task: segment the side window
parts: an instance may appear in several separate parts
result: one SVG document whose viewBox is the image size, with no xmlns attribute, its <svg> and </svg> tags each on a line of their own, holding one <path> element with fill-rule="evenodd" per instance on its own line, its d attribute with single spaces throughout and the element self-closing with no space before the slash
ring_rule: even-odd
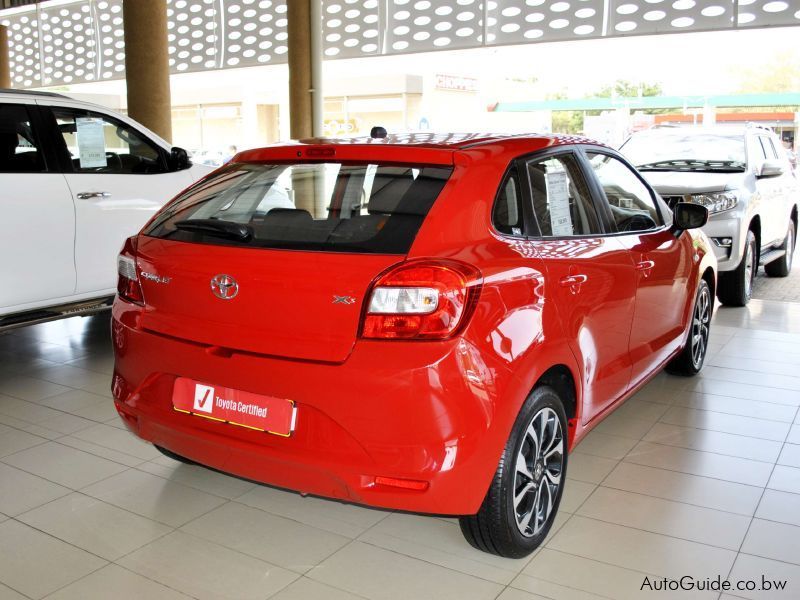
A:
<svg viewBox="0 0 800 600">
<path fill-rule="evenodd" d="M 658 228 L 663 222 L 650 189 L 640 180 L 630 167 L 615 157 L 600 153 L 586 152 L 591 166 L 598 178 L 603 190 L 618 231 L 625 232 L 645 231 Z"/>
<path fill-rule="evenodd" d="M 758 138 L 763 148 L 764 155 L 768 159 L 777 159 L 778 157 L 777 153 L 770 139 L 764 136 L 759 136 Z"/>
<path fill-rule="evenodd" d="M 520 189 L 518 178 L 515 172 L 513 172 L 505 178 L 493 208 L 492 218 L 495 228 L 500 232 L 508 235 L 517 236 L 523 235 L 524 231 L 524 222 Z"/>
<path fill-rule="evenodd" d="M 751 166 L 759 167 L 767 157 L 766 151 L 761 142 L 761 136 L 756 137 L 752 137 L 750 152 Z"/>
<path fill-rule="evenodd" d="M 138 132 L 126 124 L 101 114 L 88 111 L 54 108 L 53 111 L 65 143 L 74 172 L 129 174 L 149 174 L 162 173 L 167 170 L 161 154 L 155 146 Z"/>
<path fill-rule="evenodd" d="M 565 155 L 529 161 L 526 167 L 532 194 L 533 206 L 541 236 L 546 237 L 563 237 L 583 235 L 597 235 L 603 232 L 591 195 L 574 156 Z"/>
<path fill-rule="evenodd" d="M 34 133 L 28 110 L 25 105 L 11 104 L 1 104 L 0 109 L 0 172 L 7 173 L 35 173 L 45 171 L 45 166 L 38 142 Z"/>
</svg>

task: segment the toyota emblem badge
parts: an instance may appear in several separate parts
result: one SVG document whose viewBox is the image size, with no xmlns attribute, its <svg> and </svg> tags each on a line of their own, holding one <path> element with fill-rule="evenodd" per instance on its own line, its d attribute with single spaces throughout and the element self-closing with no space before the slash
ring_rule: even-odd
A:
<svg viewBox="0 0 800 600">
<path fill-rule="evenodd" d="M 234 298 L 238 295 L 239 287 L 237 281 L 229 275 L 225 274 L 220 274 L 212 277 L 210 284 L 211 289 L 215 296 L 223 300 L 230 300 Z"/>
</svg>

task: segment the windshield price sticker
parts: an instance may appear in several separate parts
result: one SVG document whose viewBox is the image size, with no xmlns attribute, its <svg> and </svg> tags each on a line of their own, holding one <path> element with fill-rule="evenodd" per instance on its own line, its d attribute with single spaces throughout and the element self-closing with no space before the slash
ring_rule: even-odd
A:
<svg viewBox="0 0 800 600">
<path fill-rule="evenodd" d="M 76 127 L 80 167 L 83 168 L 102 168 L 107 167 L 107 161 L 105 149 L 104 124 L 103 119 L 91 118 L 76 118 Z"/>
<path fill-rule="evenodd" d="M 573 234 L 573 225 L 571 219 L 567 179 L 567 174 L 563 171 L 557 172 L 550 172 L 546 174 L 547 186 L 547 192 L 549 209 L 552 232 L 552 236 L 569 236 Z"/>
</svg>

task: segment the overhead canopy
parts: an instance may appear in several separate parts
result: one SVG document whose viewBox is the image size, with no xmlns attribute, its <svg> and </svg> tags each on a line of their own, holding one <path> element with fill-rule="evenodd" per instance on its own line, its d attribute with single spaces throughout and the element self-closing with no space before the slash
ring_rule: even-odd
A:
<svg viewBox="0 0 800 600">
<path fill-rule="evenodd" d="M 346 58 L 592 38 L 800 25 L 800 1 L 764 0 L 572 0 L 568 1 L 518 0 L 322 0 L 323 52 L 326 59 Z M 11 71 L 15 87 L 37 87 L 123 78 L 124 74 L 124 51 L 121 0 L 49 0 L 36 4 L 0 11 L 0 22 L 9 26 Z M 168 28 L 171 72 L 176 73 L 280 63 L 287 61 L 287 9 L 285 0 L 169 0 Z"/>
</svg>

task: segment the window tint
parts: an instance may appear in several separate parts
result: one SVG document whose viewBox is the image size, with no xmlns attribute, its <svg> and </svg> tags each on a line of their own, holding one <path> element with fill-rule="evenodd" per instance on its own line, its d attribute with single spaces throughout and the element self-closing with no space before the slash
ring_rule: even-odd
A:
<svg viewBox="0 0 800 600">
<path fill-rule="evenodd" d="M 493 208 L 493 223 L 497 231 L 508 235 L 519 236 L 523 235 L 524 231 L 524 223 L 521 196 L 519 182 L 516 173 L 512 173 L 504 180 Z"/>
<path fill-rule="evenodd" d="M 25 105 L 4 104 L 0 106 L 0 172 L 9 173 L 24 173 L 43 172 L 45 168 L 44 161 L 34 134 L 29 114 Z"/>
<path fill-rule="evenodd" d="M 154 145 L 131 127 L 107 116 L 92 112 L 55 108 L 54 112 L 59 128 L 64 140 L 74 172 L 130 174 L 149 174 L 166 172 L 166 168 L 162 156 Z"/>
<path fill-rule="evenodd" d="M 625 163 L 612 156 L 599 153 L 587 152 L 591 166 L 598 178 L 603 190 L 618 231 L 623 232 L 644 231 L 657 228 L 663 223 L 653 197 L 649 189 Z"/>
<path fill-rule="evenodd" d="M 526 166 L 532 194 L 534 212 L 538 223 L 541 237 L 558 237 L 601 234 L 602 230 L 598 216 L 590 194 L 575 157 L 570 155 L 563 155 L 540 160 L 529 161 Z"/>
<path fill-rule="evenodd" d="M 146 233 L 152 236 L 199 243 L 235 245 L 254 247 L 370 253 L 406 253 L 425 217 L 450 176 L 452 169 L 444 167 L 325 163 L 301 164 L 233 164 L 193 187 L 161 214 Z M 244 235 L 232 236 L 219 230 L 231 225 Z"/>
</svg>

